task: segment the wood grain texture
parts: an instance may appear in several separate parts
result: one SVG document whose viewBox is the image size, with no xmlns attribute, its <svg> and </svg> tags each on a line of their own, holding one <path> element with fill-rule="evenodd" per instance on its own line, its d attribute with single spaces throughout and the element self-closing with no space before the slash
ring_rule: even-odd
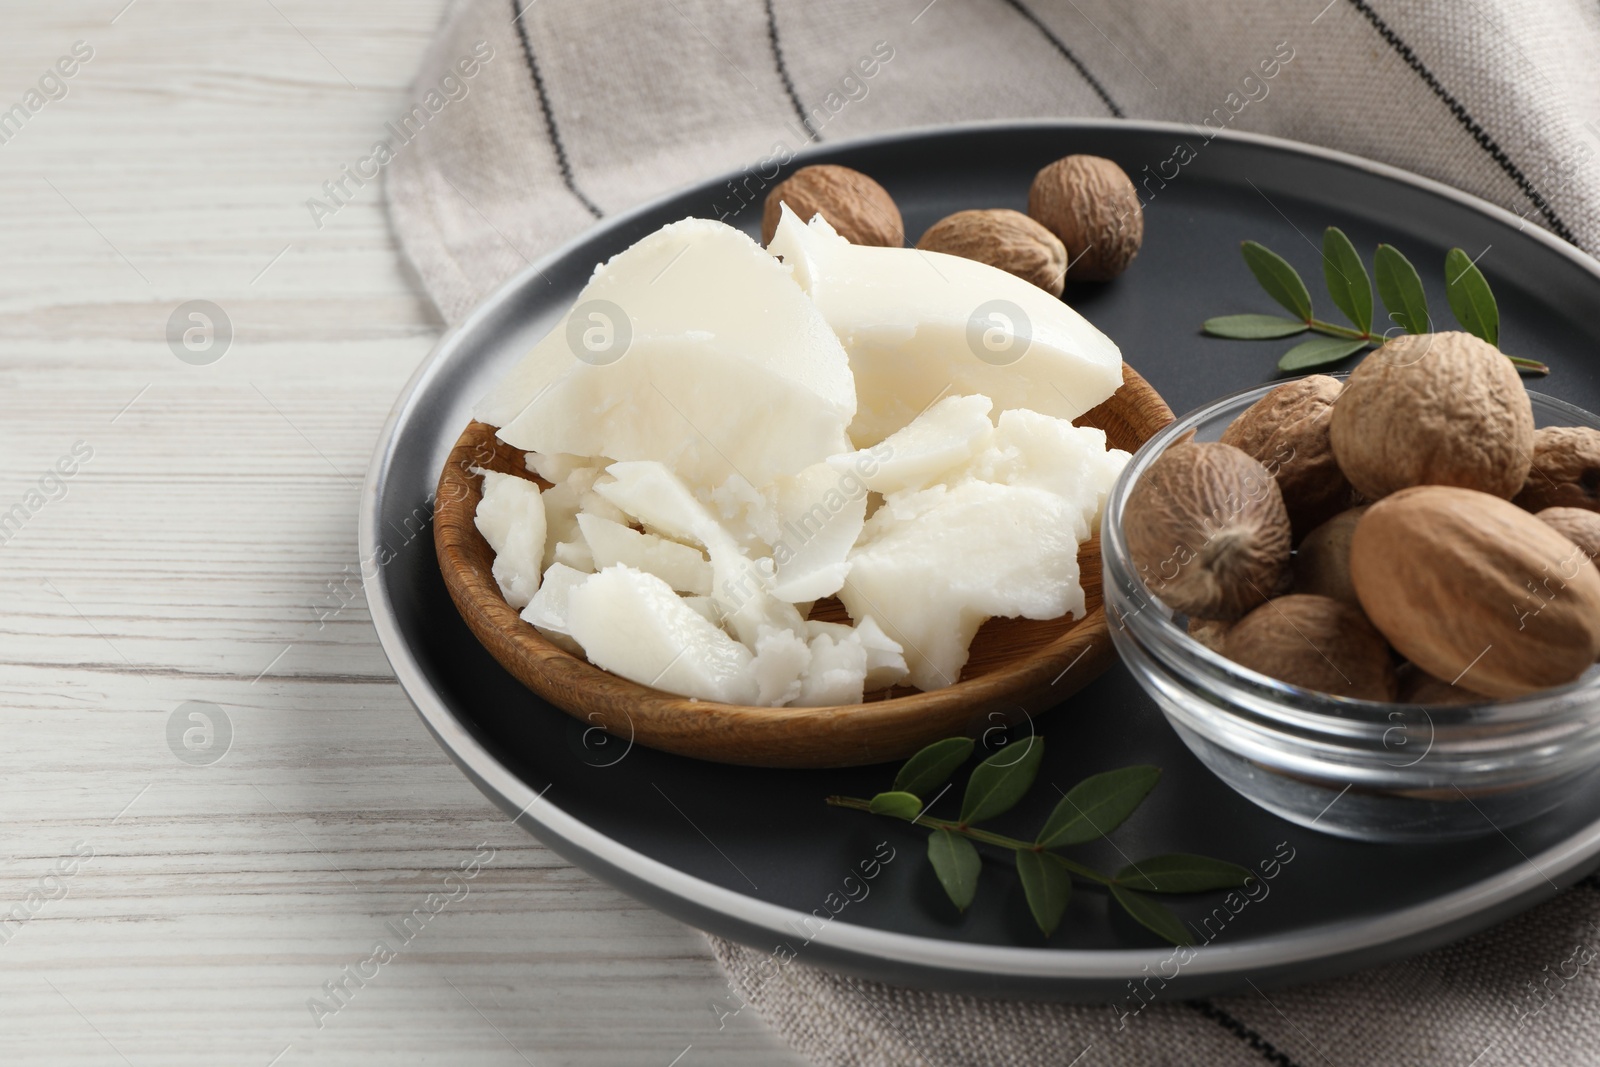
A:
<svg viewBox="0 0 1600 1067">
<path fill-rule="evenodd" d="M 411 80 L 446 0 L 236 0 L 84 0 L 7 5 L 0 40 L 0 105 L 8 107 L 77 39 L 93 45 L 95 58 L 0 151 L 0 508 L 4 516 L 78 440 L 94 452 L 0 547 L 0 914 L 38 902 L 26 921 L 0 923 L 0 1064 L 21 1067 L 173 1067 L 424 1064 L 470 1067 L 668 1067 L 801 1066 L 749 1009 L 718 1022 L 710 1007 L 736 1008 L 700 934 L 593 880 L 516 828 L 459 773 L 432 741 L 388 669 L 359 590 L 356 530 L 359 485 L 391 402 L 442 327 L 400 263 L 375 181 L 317 229 L 304 204 L 405 110 Z M 484 843 L 495 851 L 469 886 L 320 1026 L 308 1007 Z M 191 298 L 217 302 L 234 324 L 232 348 L 209 367 L 180 363 L 165 341 L 168 315 Z M 168 719 L 188 700 L 212 703 L 233 727 L 227 754 L 208 766 L 181 763 L 167 743 Z M 70 876 L 45 879 L 78 843 L 94 851 Z"/>
<path fill-rule="evenodd" d="M 1100 594 L 1101 566 L 1097 536 L 1081 545 L 1078 558 L 1088 609 L 1081 619 L 1036 620 L 996 618 L 985 623 L 972 643 L 968 661 L 955 685 L 927 692 L 900 686 L 862 704 L 825 707 L 756 707 L 690 700 L 606 672 L 550 642 L 506 603 L 491 572 L 493 553 L 473 522 L 483 485 L 477 467 L 530 478 L 521 453 L 496 439 L 493 427 L 475 421 L 462 432 L 439 477 L 434 528 L 435 550 L 448 590 L 467 625 L 501 665 L 532 690 L 578 719 L 650 747 L 707 760 L 760 767 L 803 768 L 865 765 L 905 757 L 931 742 L 955 735 L 973 735 L 1056 706 L 1096 677 L 1115 660 Z M 1132 451 L 1172 420 L 1172 412 L 1149 384 L 1125 364 L 1123 386 L 1080 421 L 1106 431 L 1110 445 Z"/>
</svg>

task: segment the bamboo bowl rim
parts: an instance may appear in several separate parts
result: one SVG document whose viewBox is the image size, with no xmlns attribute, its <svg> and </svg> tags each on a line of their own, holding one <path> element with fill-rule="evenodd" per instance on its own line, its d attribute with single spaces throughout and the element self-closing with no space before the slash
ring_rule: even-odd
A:
<svg viewBox="0 0 1600 1067">
<path fill-rule="evenodd" d="M 846 767 L 899 759 L 936 740 L 1012 724 L 1063 701 L 1103 672 L 1115 658 L 1100 592 L 1100 549 L 1098 533 L 1079 546 L 1079 563 L 1086 601 L 1084 617 L 1040 621 L 991 618 L 973 641 L 974 656 L 955 684 L 928 692 L 897 687 L 888 696 L 850 705 L 772 708 L 697 700 L 650 688 L 599 668 L 551 642 L 505 601 L 490 571 L 494 555 L 473 522 L 483 483 L 474 467 L 540 481 L 525 467 L 523 452 L 499 441 L 492 426 L 474 421 L 461 433 L 439 476 L 434 515 L 434 546 L 445 584 L 464 622 L 500 665 L 539 696 L 577 719 L 626 740 L 678 754 L 724 763 L 775 768 Z M 1134 451 L 1174 417 L 1168 405 L 1140 375 L 1124 362 L 1123 384 L 1111 398 L 1075 421 L 1106 430 L 1109 445 Z M 1008 633 L 1020 637 L 1024 628 L 1035 648 L 970 674 L 983 643 L 994 658 L 1004 653 Z"/>
</svg>

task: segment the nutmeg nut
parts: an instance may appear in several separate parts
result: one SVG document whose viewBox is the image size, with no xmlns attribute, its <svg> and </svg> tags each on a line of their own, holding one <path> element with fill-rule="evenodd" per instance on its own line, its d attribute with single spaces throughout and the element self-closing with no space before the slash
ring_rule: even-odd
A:
<svg viewBox="0 0 1600 1067">
<path fill-rule="evenodd" d="M 1346 510 L 1310 532 L 1297 547 L 1292 562 L 1295 592 L 1326 596 L 1359 608 L 1359 601 L 1350 577 L 1350 544 L 1356 526 L 1368 508 L 1361 506 Z"/>
<path fill-rule="evenodd" d="M 1135 186 L 1121 167 L 1111 160 L 1091 155 L 1071 155 L 1050 164 L 1038 172 L 1029 191 L 1028 214 L 1061 239 L 1070 262 L 1066 276 L 1072 280 L 1105 281 L 1120 275 L 1138 255 L 1144 233 L 1142 206 Z"/>
<path fill-rule="evenodd" d="M 1393 701 L 1397 690 L 1397 679 L 1387 641 L 1358 609 L 1324 596 L 1295 594 L 1274 599 L 1250 612 L 1227 632 L 1223 653 L 1242 666 L 1302 688 L 1353 699 Z"/>
<path fill-rule="evenodd" d="M 1125 504 L 1123 528 L 1131 560 L 1151 590 L 1173 609 L 1203 619 L 1233 620 L 1286 589 L 1290 578 L 1290 524 L 1276 480 L 1259 462 L 1229 444 L 1188 441 L 1169 446 L 1137 479 Z"/>
<path fill-rule="evenodd" d="M 1575 681 L 1600 654 L 1600 571 L 1590 564 L 1582 549 L 1535 516 L 1499 497 L 1470 489 L 1428 485 L 1401 490 L 1374 503 L 1358 523 L 1351 542 L 1351 578 L 1366 615 L 1400 653 L 1425 672 L 1489 696 L 1514 697 Z"/>
<path fill-rule="evenodd" d="M 780 205 L 785 203 L 804 222 L 819 214 L 842 236 L 853 243 L 861 245 L 900 247 L 904 245 L 904 227 L 899 208 L 884 187 L 867 175 L 847 167 L 820 163 L 802 168 L 772 189 L 765 200 L 762 224 L 762 244 L 770 243 L 781 217 Z"/>
<path fill-rule="evenodd" d="M 1352 371 L 1335 405 L 1330 424 L 1330 440 L 1340 468 L 1357 491 L 1374 500 L 1414 485 L 1439 485 L 1473 489 L 1509 500 L 1527 481 L 1534 434 L 1531 402 L 1514 366 L 1497 348 L 1464 331 L 1399 336 L 1372 353 Z"/>
<path fill-rule="evenodd" d="M 1584 427 L 1548 427 L 1534 431 L 1531 466 L 1524 484 L 1512 501 L 1530 511 L 1538 512 L 1550 507 L 1574 507 L 1600 511 L 1600 430 Z"/>
<path fill-rule="evenodd" d="M 945 217 L 926 230 L 916 244 L 918 249 L 949 254 L 989 264 L 1015 275 L 1058 297 L 1062 295 L 1067 263 L 1066 247 L 1053 233 L 1026 215 L 1010 209 L 963 210 Z"/>
<path fill-rule="evenodd" d="M 1257 459 L 1277 478 L 1297 540 L 1351 505 L 1356 494 L 1334 456 L 1329 434 L 1333 410 L 1344 386 L 1336 379 L 1325 375 L 1312 375 L 1277 386 L 1239 415 L 1219 437 Z"/>
<path fill-rule="evenodd" d="M 1538 511 L 1535 516 L 1577 545 L 1593 561 L 1600 557 L 1600 512 L 1578 507 L 1551 507 Z"/>
</svg>

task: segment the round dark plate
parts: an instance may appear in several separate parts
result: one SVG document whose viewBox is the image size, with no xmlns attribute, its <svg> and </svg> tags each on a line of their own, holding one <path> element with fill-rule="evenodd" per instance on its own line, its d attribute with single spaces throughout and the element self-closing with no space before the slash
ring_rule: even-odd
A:
<svg viewBox="0 0 1600 1067">
<path fill-rule="evenodd" d="M 574 863 L 685 922 L 778 954 L 887 981 L 976 993 L 1073 999 L 1114 999 L 1173 953 L 1093 890 L 1078 891 L 1059 930 L 1046 942 L 1032 924 L 1011 864 L 986 861 L 975 904 L 963 915 L 946 902 L 925 858 L 925 834 L 893 820 L 823 805 L 827 794 L 872 795 L 893 780 L 892 765 L 823 772 L 734 768 L 663 754 L 591 730 L 541 701 L 506 674 L 468 632 L 445 593 L 426 525 L 436 477 L 474 402 L 559 318 L 599 262 L 665 223 L 690 215 L 714 217 L 729 203 L 725 176 L 606 221 L 509 282 L 445 337 L 404 390 L 380 439 L 362 496 L 360 543 L 373 622 L 399 679 L 441 745 L 475 783 L 526 828 Z M 1451 245 L 1477 256 L 1500 301 L 1506 350 L 1547 361 L 1554 370 L 1537 388 L 1591 410 L 1600 409 L 1600 330 L 1590 313 L 1600 299 L 1600 269 L 1586 256 L 1509 213 L 1439 184 L 1357 158 L 1281 141 L 1152 122 L 1060 122 L 949 127 L 811 149 L 793 163 L 840 162 L 875 176 L 901 204 L 909 238 L 955 209 L 1025 206 L 1029 182 L 1040 166 L 1071 152 L 1112 157 L 1134 178 L 1147 202 L 1145 246 L 1127 274 L 1107 286 L 1071 286 L 1066 299 L 1119 344 L 1125 356 L 1180 413 L 1223 393 L 1270 379 L 1285 342 L 1234 342 L 1199 336 L 1200 321 L 1215 314 L 1276 310 L 1245 270 L 1239 241 L 1256 238 L 1287 257 L 1321 294 L 1320 231 L 1338 224 L 1367 256 L 1380 241 L 1394 243 L 1419 266 L 1436 315 L 1446 315 L 1441 264 Z M 1040 825 L 1062 790 L 1088 774 L 1139 762 L 1166 769 L 1158 789 L 1112 839 L 1081 848 L 1081 858 L 1105 869 L 1158 852 L 1195 851 L 1274 871 L 1265 893 L 1230 912 L 1219 894 L 1168 898 L 1205 944 L 1176 979 L 1183 996 L 1312 979 L 1416 953 L 1502 920 L 1584 875 L 1600 855 L 1600 784 L 1592 780 L 1561 809 L 1533 824 L 1450 845 L 1375 845 L 1337 839 L 1281 821 L 1231 791 L 1197 763 L 1124 669 L 1116 668 L 1034 724 L 1049 743 L 1038 787 L 995 828 L 1026 835 Z M 729 221 L 758 233 L 761 195 Z"/>
</svg>

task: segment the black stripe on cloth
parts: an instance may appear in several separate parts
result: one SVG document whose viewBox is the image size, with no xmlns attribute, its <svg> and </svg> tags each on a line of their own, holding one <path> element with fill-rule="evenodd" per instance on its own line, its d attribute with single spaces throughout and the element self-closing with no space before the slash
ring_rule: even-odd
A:
<svg viewBox="0 0 1600 1067">
<path fill-rule="evenodd" d="M 1074 68 L 1103 102 L 1114 118 L 1125 118 L 1124 112 L 1114 101 L 1105 88 L 1091 73 L 1060 37 L 1051 30 L 1039 17 L 1019 0 L 1003 0 L 1036 28 Z"/>
<path fill-rule="evenodd" d="M 1577 244 L 1577 238 L 1501 146 L 1487 133 L 1481 125 L 1445 87 L 1409 46 L 1376 12 L 1366 0 L 1349 0 L 1394 50 L 1422 79 L 1436 96 L 1443 102 L 1458 121 L 1534 204 L 1554 232 L 1570 243 Z"/>
<path fill-rule="evenodd" d="M 1600 873 L 1594 873 L 1574 884 L 1577 886 L 1584 888 L 1600 893 Z"/>
<path fill-rule="evenodd" d="M 1294 1061 L 1252 1029 L 1208 1000 L 1191 1000 L 1186 1002 L 1188 1007 L 1217 1024 L 1245 1042 L 1268 1062 L 1280 1067 L 1299 1067 Z"/>
<path fill-rule="evenodd" d="M 810 132 L 814 140 L 821 140 L 820 133 L 811 129 L 805 109 L 799 97 L 786 63 L 780 40 L 774 0 L 764 0 L 769 41 L 778 75 L 797 116 L 805 129 Z"/>
<path fill-rule="evenodd" d="M 566 187 L 596 219 L 603 218 L 603 212 L 579 189 L 555 119 L 543 79 L 536 61 L 524 15 L 526 11 L 522 0 L 510 0 L 524 55 L 540 104 L 548 135 L 556 155 L 560 173 Z"/>
</svg>

